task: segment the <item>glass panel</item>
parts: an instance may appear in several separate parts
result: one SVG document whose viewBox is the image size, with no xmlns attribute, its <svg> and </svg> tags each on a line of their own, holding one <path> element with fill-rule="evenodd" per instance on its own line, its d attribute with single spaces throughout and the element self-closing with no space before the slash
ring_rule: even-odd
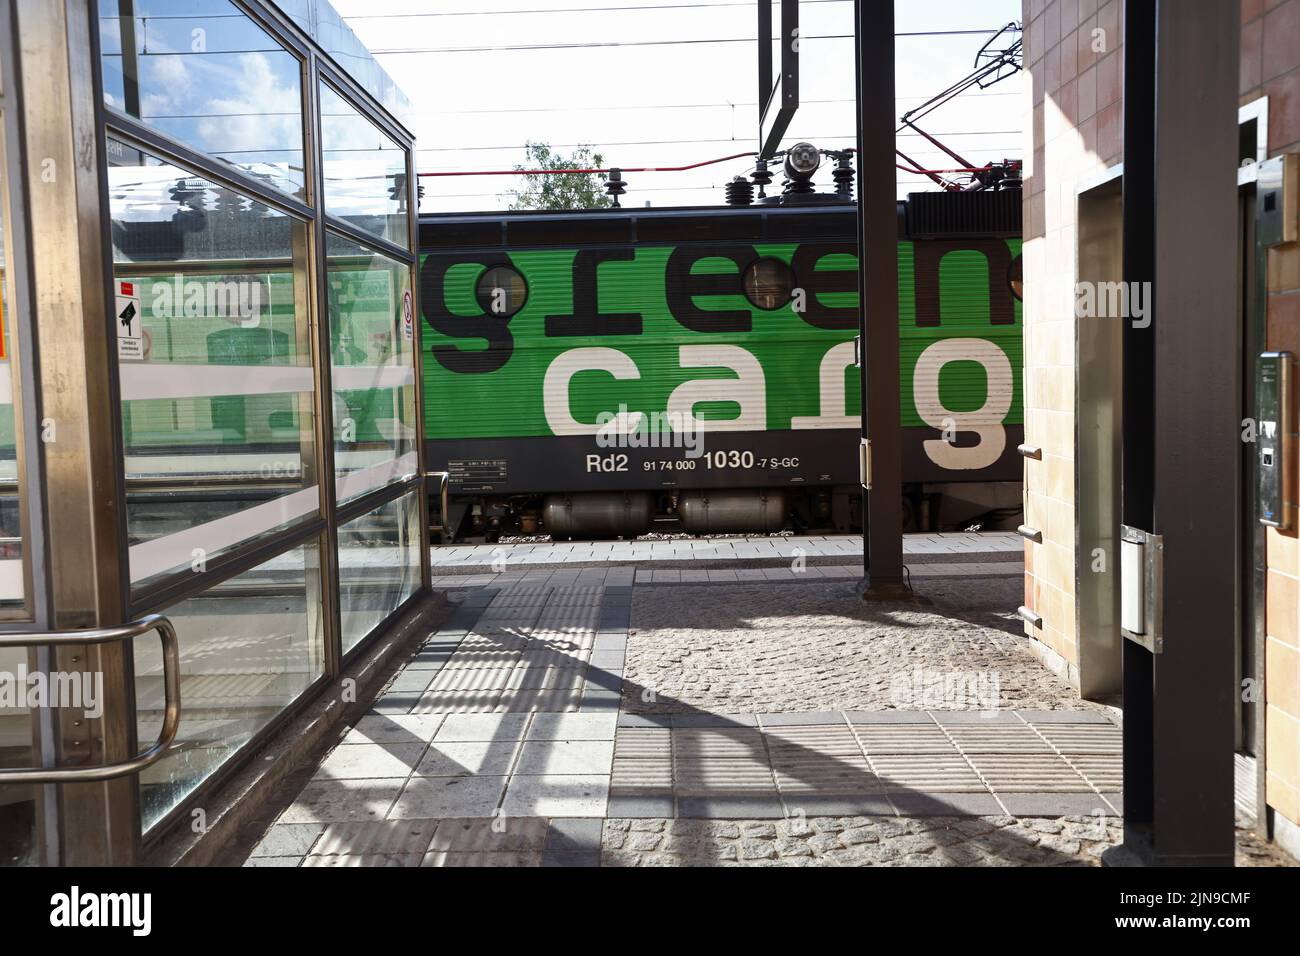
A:
<svg viewBox="0 0 1300 956">
<path fill-rule="evenodd" d="M 182 718 L 175 744 L 166 757 L 141 773 L 142 828 L 148 829 L 204 781 L 259 731 L 296 699 L 323 673 L 323 639 L 318 546 L 311 544 L 290 551 L 166 610 L 178 633 L 181 649 Z M 162 725 L 164 701 L 162 660 L 157 636 L 147 635 L 134 641 L 138 736 L 142 748 L 156 739 Z"/>
<path fill-rule="evenodd" d="M 414 320 L 409 266 L 335 235 L 327 234 L 328 303 L 334 403 L 336 494 L 340 502 L 417 473 L 414 368 Z"/>
<path fill-rule="evenodd" d="M 409 248 L 405 151 L 328 85 L 321 83 L 320 100 L 323 155 L 324 203 L 326 212 L 403 248 Z"/>
<path fill-rule="evenodd" d="M 135 587 L 175 571 L 203 570 L 208 559 L 244 542 L 318 515 L 319 495 L 313 462 L 313 378 L 306 277 L 306 224 L 110 138 L 112 164 L 108 170 L 115 272 L 114 316 L 121 382 L 131 580 Z"/>
<path fill-rule="evenodd" d="M 30 686 L 25 677 L 39 670 L 33 652 L 24 648 L 0 648 L 0 678 L 9 692 L 0 694 L 0 768 L 32 768 L 40 765 L 35 746 L 36 712 L 25 704 Z M 0 867 L 37 865 L 41 862 L 35 857 L 37 820 L 36 811 L 39 788 L 33 785 L 1 784 L 0 789 Z"/>
<path fill-rule="evenodd" d="M 10 230 L 7 166 L 3 131 L 4 110 L 0 107 L 0 608 L 15 616 L 26 616 L 22 507 L 18 479 L 20 472 L 16 427 L 18 406 L 13 372 L 16 341 L 14 328 L 12 285 L 16 278 L 9 268 L 9 254 L 13 239 Z M 10 693 L 0 693 L 0 768 L 38 767 L 35 712 L 28 705 L 26 675 L 38 670 L 34 652 L 24 648 L 0 648 L 0 685 L 7 687 Z M 34 865 L 43 862 L 36 856 L 38 819 L 36 811 L 39 788 L 33 785 L 0 785 L 0 867 Z"/>
<path fill-rule="evenodd" d="M 8 266 L 8 252 L 11 242 L 4 142 L 0 135 L 0 611 L 21 612 L 26 608 L 22 507 L 18 480 L 20 476 L 17 427 L 17 395 L 13 359 L 17 344 L 14 328 L 12 283 L 16 280 Z"/>
<path fill-rule="evenodd" d="M 340 605 L 342 628 L 342 648 L 345 653 L 361 641 L 419 589 L 421 582 L 419 493 L 415 492 L 387 503 L 339 528 Z"/>
<path fill-rule="evenodd" d="M 101 0 L 99 21 L 105 102 L 175 139 L 241 169 L 286 193 L 306 199 L 300 61 L 228 0 Z"/>
</svg>

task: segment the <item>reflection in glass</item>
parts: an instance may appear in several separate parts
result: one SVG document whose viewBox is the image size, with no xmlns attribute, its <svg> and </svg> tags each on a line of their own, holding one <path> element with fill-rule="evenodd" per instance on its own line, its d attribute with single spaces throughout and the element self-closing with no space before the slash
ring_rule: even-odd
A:
<svg viewBox="0 0 1300 956">
<path fill-rule="evenodd" d="M 328 309 L 331 349 L 334 410 L 336 493 L 340 502 L 414 474 L 417 468 L 414 369 L 414 323 L 409 266 L 336 235 L 327 234 Z"/>
<path fill-rule="evenodd" d="M 179 570 L 200 570 L 208 559 L 240 543 L 318 514 L 319 500 L 313 469 L 313 382 L 305 275 L 306 225 L 289 216 L 110 139 L 109 187 L 115 274 L 115 315 L 121 387 L 131 575 L 133 585 Z"/>
<path fill-rule="evenodd" d="M 286 193 L 305 199 L 305 184 L 300 60 L 283 48 L 229 0 L 101 0 L 99 20 L 105 103 L 138 119 L 166 135 L 239 168 Z"/>
<path fill-rule="evenodd" d="M 147 830 L 205 780 L 257 733 L 297 698 L 323 673 L 323 635 L 320 605 L 319 549 L 313 544 L 290 551 L 166 610 L 180 638 L 182 718 L 176 740 L 168 755 L 140 774 L 142 826 Z M 138 737 L 142 748 L 158 738 L 164 711 L 163 669 L 158 640 L 151 633 L 134 640 Z"/>
<path fill-rule="evenodd" d="M 420 502 L 416 492 L 387 503 L 339 528 L 340 606 L 342 629 L 342 647 L 344 654 L 365 638 L 420 587 Z"/>
<path fill-rule="evenodd" d="M 323 156 L 324 204 L 326 212 L 403 248 L 409 248 L 405 151 L 330 87 L 323 83 L 319 86 Z"/>
</svg>

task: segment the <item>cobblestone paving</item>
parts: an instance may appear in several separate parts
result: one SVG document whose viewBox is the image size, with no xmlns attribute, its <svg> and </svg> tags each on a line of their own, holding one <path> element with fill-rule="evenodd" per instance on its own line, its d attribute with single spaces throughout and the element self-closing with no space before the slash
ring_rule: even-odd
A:
<svg viewBox="0 0 1300 956">
<path fill-rule="evenodd" d="M 1053 818 L 977 817 L 888 818 L 859 816 L 776 820 L 722 821 L 687 819 L 606 819 L 602 839 L 601 866 L 1100 866 L 1102 852 L 1122 842 L 1122 821 L 1117 817 L 1072 815 Z M 1289 867 L 1297 863 L 1275 846 L 1264 842 L 1250 829 L 1238 828 L 1236 866 Z"/>
<path fill-rule="evenodd" d="M 605 823 L 602 845 L 602 866 L 1074 866 L 1099 865 L 1102 851 L 1122 841 L 1122 823 L 1115 817 L 1070 816 L 1057 818 L 974 817 L 887 818 L 858 816 L 752 821 L 609 819 Z"/>
<path fill-rule="evenodd" d="M 1022 601 L 1020 576 L 914 577 L 915 591 L 930 604 L 863 603 L 856 595 L 853 581 L 833 581 L 764 585 L 636 587 L 624 671 L 623 712 L 648 714 L 699 711 L 718 713 L 777 713 L 823 710 L 966 709 L 970 701 L 922 701 L 917 698 L 938 675 L 964 675 L 996 681 L 1000 707 L 1049 710 L 1099 710 L 1045 668 L 1027 649 L 1015 609 Z"/>
</svg>

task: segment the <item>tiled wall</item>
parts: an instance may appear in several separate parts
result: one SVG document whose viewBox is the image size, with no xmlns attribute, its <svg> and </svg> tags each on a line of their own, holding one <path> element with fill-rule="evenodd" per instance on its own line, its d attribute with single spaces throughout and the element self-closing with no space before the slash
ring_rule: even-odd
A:
<svg viewBox="0 0 1300 956">
<path fill-rule="evenodd" d="M 1121 159 L 1121 0 L 1025 0 L 1025 63 L 1030 76 L 1028 129 L 1032 129 L 1033 150 L 1026 162 L 1023 265 L 1025 277 L 1025 396 L 1026 443 L 1043 448 L 1041 461 L 1026 460 L 1024 477 L 1025 523 L 1043 532 L 1042 544 L 1026 543 L 1026 605 L 1042 617 L 1041 628 L 1027 624 L 1025 630 L 1048 665 L 1079 686 L 1075 596 L 1075 431 L 1074 426 L 1075 334 L 1072 301 L 1076 239 L 1075 200 L 1078 184 L 1091 180 Z"/>
<path fill-rule="evenodd" d="M 1074 319 L 1068 292 L 1074 281 L 1076 187 L 1122 159 L 1122 0 L 1024 0 L 1025 60 L 1033 81 L 1027 129 L 1032 130 L 1032 154 L 1027 156 L 1025 191 L 1025 392 L 1026 442 L 1043 448 L 1043 460 L 1025 462 L 1026 523 L 1043 531 L 1043 544 L 1026 544 L 1026 604 L 1044 618 L 1041 629 L 1025 625 L 1047 662 L 1078 683 L 1074 588 L 1076 545 L 1074 534 Z M 1292 822 L 1300 822 L 1300 540 L 1295 532 L 1268 532 L 1266 723 L 1267 801 Z M 1300 150 L 1300 0 L 1242 0 L 1241 103 L 1269 96 L 1269 154 Z M 1270 252 L 1269 271 L 1268 346 L 1300 353 L 1300 243 Z"/>
<path fill-rule="evenodd" d="M 1265 671 L 1267 802 L 1292 822 L 1300 823 L 1300 628 L 1300 547 L 1295 529 L 1281 534 L 1269 529 L 1267 545 L 1268 565 L 1266 621 L 1266 667 Z M 1242 0 L 1242 34 L 1240 91 L 1243 104 L 1266 94 L 1269 99 L 1269 155 L 1300 151 L 1300 0 Z M 1270 251 L 1268 269 L 1268 348 L 1300 354 L 1300 242 Z"/>
</svg>

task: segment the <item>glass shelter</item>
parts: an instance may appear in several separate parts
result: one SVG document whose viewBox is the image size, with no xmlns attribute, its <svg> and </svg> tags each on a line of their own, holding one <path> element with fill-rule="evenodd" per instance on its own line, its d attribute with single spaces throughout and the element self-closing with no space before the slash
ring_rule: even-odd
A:
<svg viewBox="0 0 1300 956">
<path fill-rule="evenodd" d="M 352 655 L 420 607 L 429 592 L 428 521 L 422 457 L 412 138 L 400 120 L 406 100 L 324 0 L 100 0 L 83 4 L 0 0 L 0 629 L 0 866 L 135 863 L 284 722 L 337 684 Z"/>
</svg>

